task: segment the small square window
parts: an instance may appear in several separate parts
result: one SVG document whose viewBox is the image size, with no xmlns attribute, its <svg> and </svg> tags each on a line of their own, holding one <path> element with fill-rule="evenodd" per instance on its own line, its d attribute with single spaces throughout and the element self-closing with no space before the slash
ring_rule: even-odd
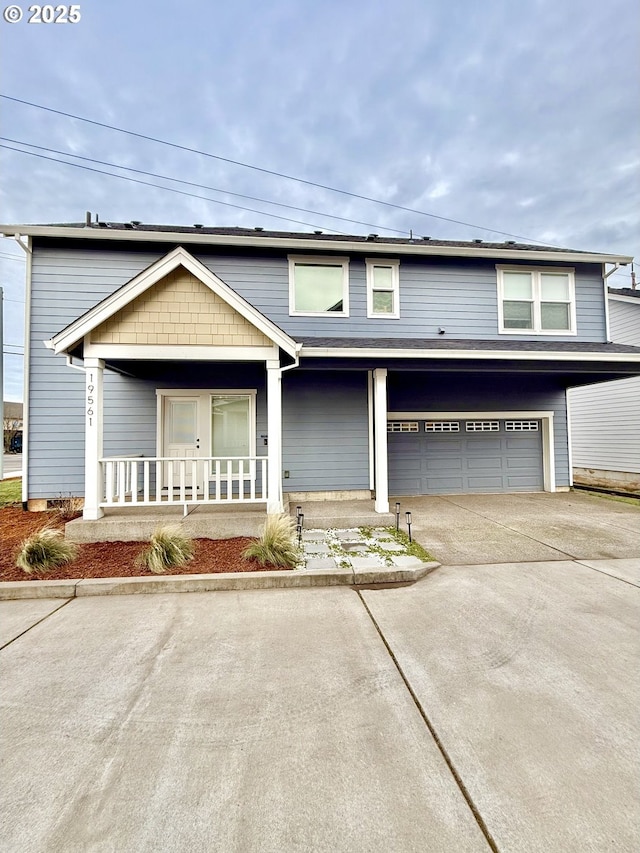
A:
<svg viewBox="0 0 640 853">
<path fill-rule="evenodd" d="M 372 318 L 399 318 L 399 260 L 366 259 L 367 299 L 367 317 Z"/>
<path fill-rule="evenodd" d="M 348 293 L 348 258 L 342 258 L 289 257 L 290 299 L 290 314 L 313 316 L 334 315 L 349 316 Z"/>
</svg>

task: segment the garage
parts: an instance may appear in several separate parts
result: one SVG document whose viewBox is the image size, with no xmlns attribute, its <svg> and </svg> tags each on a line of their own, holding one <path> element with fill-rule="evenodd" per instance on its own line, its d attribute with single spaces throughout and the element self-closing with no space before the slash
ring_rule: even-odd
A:
<svg viewBox="0 0 640 853">
<path fill-rule="evenodd" d="M 388 435 L 389 489 L 391 495 L 412 495 L 543 491 L 544 487 L 542 425 L 539 419 L 490 418 L 486 419 L 452 419 L 443 420 L 390 420 L 387 425 Z"/>
</svg>

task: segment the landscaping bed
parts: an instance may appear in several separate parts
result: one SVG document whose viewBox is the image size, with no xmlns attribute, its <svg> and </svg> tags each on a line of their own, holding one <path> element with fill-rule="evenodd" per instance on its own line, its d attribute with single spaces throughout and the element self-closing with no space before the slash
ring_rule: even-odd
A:
<svg viewBox="0 0 640 853">
<path fill-rule="evenodd" d="M 0 509 L 0 581 L 61 580 L 65 579 L 106 578 L 141 576 L 154 577 L 148 569 L 136 565 L 136 558 L 146 545 L 142 542 L 110 542 L 82 544 L 78 546 L 78 556 L 73 562 L 42 574 L 27 574 L 15 565 L 16 555 L 23 540 L 46 526 L 63 530 L 65 521 L 56 510 L 36 513 L 23 511 L 21 507 L 7 506 Z M 195 551 L 194 558 L 182 567 L 171 568 L 170 574 L 190 574 L 236 572 L 251 572 L 272 570 L 274 566 L 262 566 L 255 561 L 243 558 L 242 553 L 253 540 L 245 536 L 224 540 L 194 539 Z"/>
</svg>

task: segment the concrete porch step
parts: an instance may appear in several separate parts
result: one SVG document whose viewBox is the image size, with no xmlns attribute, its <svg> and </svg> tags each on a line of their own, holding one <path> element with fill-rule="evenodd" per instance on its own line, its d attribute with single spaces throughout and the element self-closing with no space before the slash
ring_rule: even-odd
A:
<svg viewBox="0 0 640 853">
<path fill-rule="evenodd" d="M 177 525 L 185 535 L 194 538 L 222 539 L 244 536 L 257 536 L 266 518 L 264 505 L 246 505 L 241 509 L 218 506 L 196 506 L 185 518 L 181 507 L 113 509 L 106 512 L 103 518 L 94 521 L 77 519 L 65 524 L 65 537 L 75 543 L 126 541 L 147 541 L 158 527 L 164 525 Z"/>
<path fill-rule="evenodd" d="M 297 513 L 296 507 L 299 505 L 304 516 L 304 529 L 316 528 L 321 529 L 367 527 L 386 527 L 395 525 L 395 516 L 391 513 L 375 513 L 375 505 L 373 500 L 359 500 L 323 501 L 310 501 L 290 502 L 289 511 L 293 518 Z"/>
</svg>

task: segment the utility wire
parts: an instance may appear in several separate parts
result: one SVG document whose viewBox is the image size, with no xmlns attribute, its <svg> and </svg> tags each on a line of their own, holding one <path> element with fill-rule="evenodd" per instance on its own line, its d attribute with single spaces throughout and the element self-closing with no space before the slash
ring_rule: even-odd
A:
<svg viewBox="0 0 640 853">
<path fill-rule="evenodd" d="M 450 223 L 487 231 L 504 236 L 535 243 L 541 243 L 541 241 L 459 220 L 441 216 L 425 211 L 370 197 L 334 187 L 232 159 L 158 138 L 48 107 L 0 93 L 1 98 L 93 125 L 177 149 L 270 175 L 368 202 Z"/>
<path fill-rule="evenodd" d="M 103 175 L 114 177 L 123 180 L 190 197 L 241 210 L 255 213 L 287 222 L 291 222 L 320 230 L 321 226 L 287 217 L 211 198 L 170 187 L 165 187 L 160 185 L 134 178 L 129 176 L 121 175 L 66 161 L 29 151 L 25 151 L 5 144 L 0 144 L 1 148 L 80 169 Z M 331 231 L 344 236 L 344 232 L 324 226 L 324 230 Z"/>
<path fill-rule="evenodd" d="M 228 190 L 197 183 L 185 180 L 93 158 L 75 154 L 71 152 L 54 149 L 10 138 L 0 136 L 0 140 L 40 150 L 97 164 L 132 172 L 138 174 L 178 183 L 184 185 L 206 190 L 214 191 L 235 197 L 310 214 L 339 220 L 348 223 L 390 231 L 400 234 L 409 235 L 409 231 L 397 229 L 314 210 L 239 193 Z"/>
</svg>

